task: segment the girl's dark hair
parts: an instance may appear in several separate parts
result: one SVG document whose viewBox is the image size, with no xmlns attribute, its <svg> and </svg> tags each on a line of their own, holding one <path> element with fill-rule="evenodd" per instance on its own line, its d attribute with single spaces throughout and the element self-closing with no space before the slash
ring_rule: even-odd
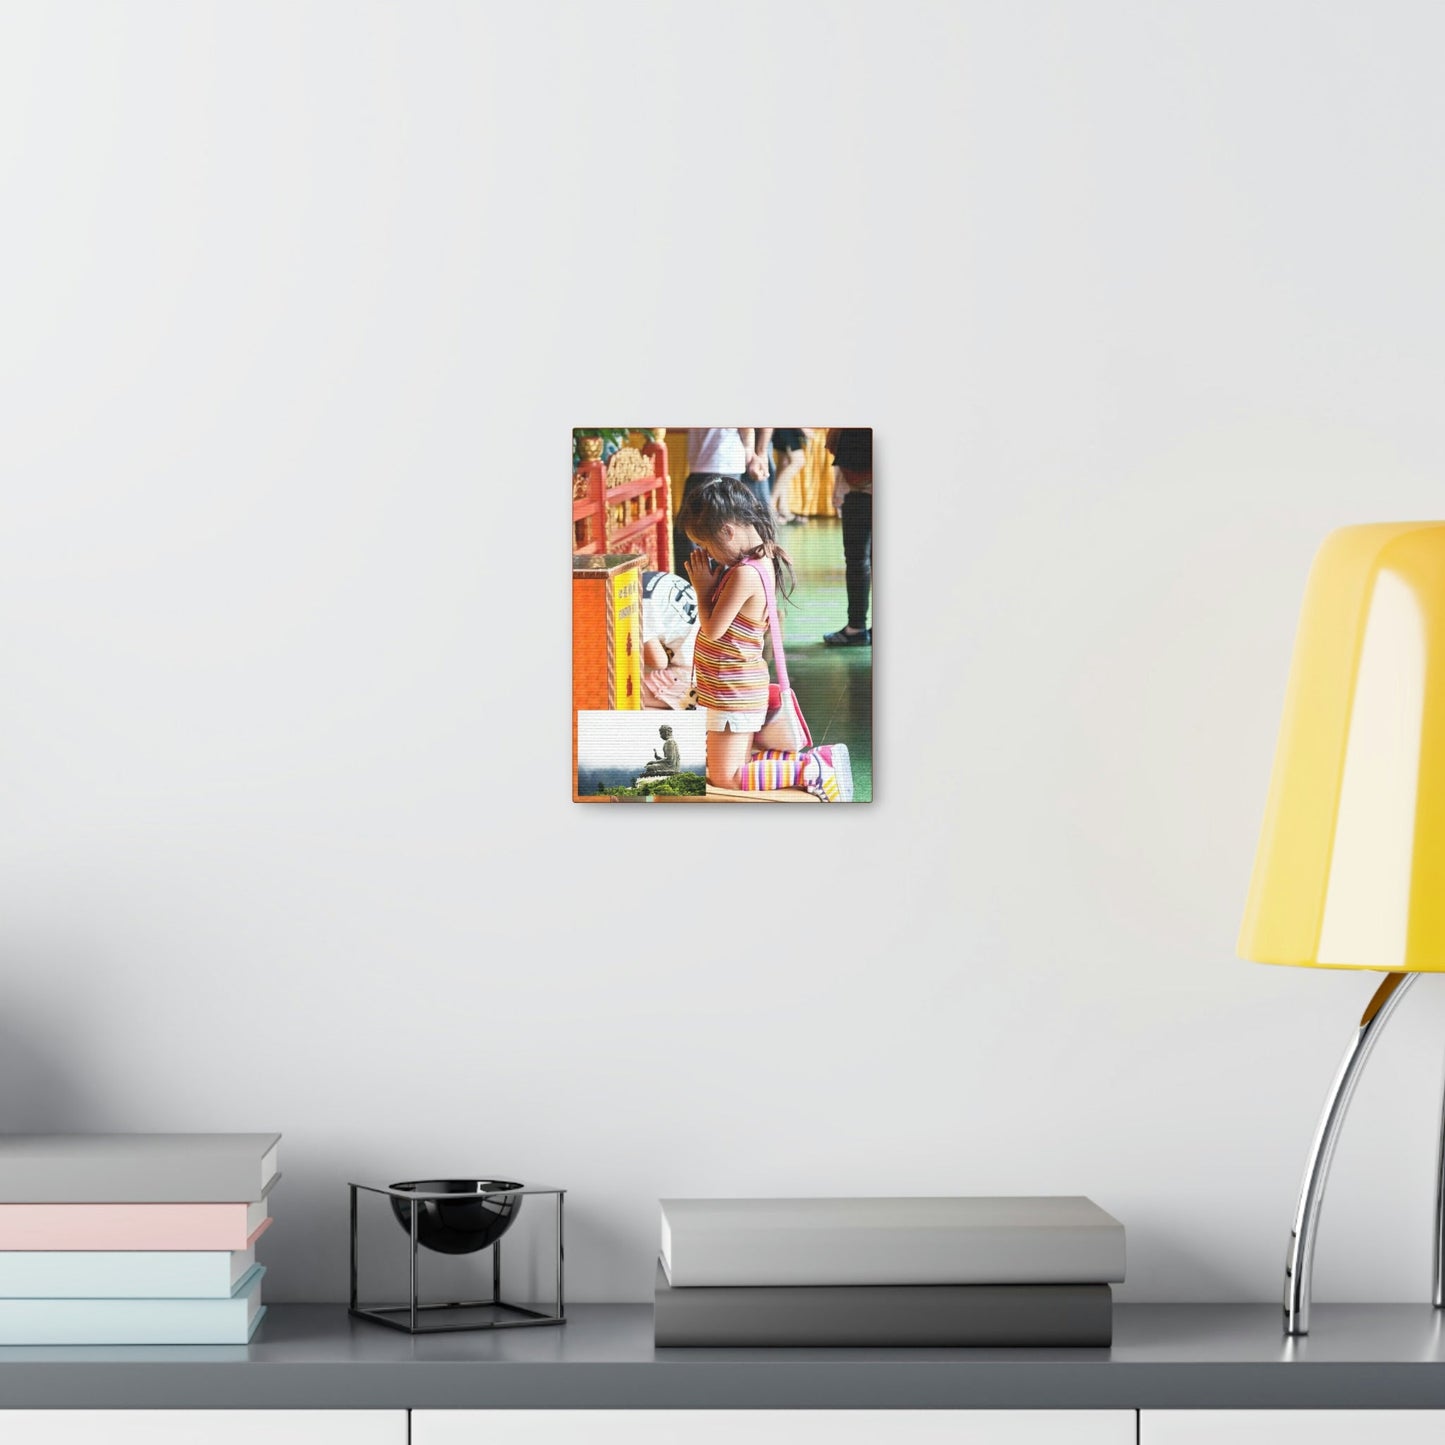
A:
<svg viewBox="0 0 1445 1445">
<path fill-rule="evenodd" d="M 784 599 L 791 595 L 794 585 L 794 573 L 790 558 L 777 542 L 776 526 L 772 508 L 761 501 L 750 487 L 734 477 L 711 476 L 687 490 L 676 519 L 685 535 L 711 542 L 719 537 L 725 525 L 751 525 L 763 540 L 746 554 L 760 560 L 772 559 L 777 591 Z"/>
</svg>

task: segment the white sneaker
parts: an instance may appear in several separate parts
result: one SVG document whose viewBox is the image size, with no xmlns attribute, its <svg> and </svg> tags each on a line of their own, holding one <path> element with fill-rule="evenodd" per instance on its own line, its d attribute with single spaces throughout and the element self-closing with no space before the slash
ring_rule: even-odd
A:
<svg viewBox="0 0 1445 1445">
<path fill-rule="evenodd" d="M 826 802 L 852 802 L 854 792 L 849 752 L 846 744 L 817 746 L 811 750 L 801 781 L 807 791 Z"/>
</svg>

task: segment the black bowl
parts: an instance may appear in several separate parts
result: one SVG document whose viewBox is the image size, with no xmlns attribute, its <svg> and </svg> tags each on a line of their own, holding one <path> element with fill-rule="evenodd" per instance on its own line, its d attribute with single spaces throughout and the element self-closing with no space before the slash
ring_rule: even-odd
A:
<svg viewBox="0 0 1445 1445">
<path fill-rule="evenodd" d="M 522 1185 L 513 1181 L 436 1179 L 395 1183 L 390 1188 L 424 1194 L 476 1195 L 472 1198 L 419 1199 L 415 1202 L 418 1243 L 435 1252 L 454 1255 L 476 1252 L 494 1243 L 510 1228 L 523 1201 L 520 1194 L 494 1194 L 498 1191 L 522 1189 Z M 404 1198 L 391 1197 L 392 1211 L 404 1230 L 410 1233 L 412 1203 Z M 488 1192 L 496 1195 L 490 1198 L 480 1197 Z"/>
</svg>

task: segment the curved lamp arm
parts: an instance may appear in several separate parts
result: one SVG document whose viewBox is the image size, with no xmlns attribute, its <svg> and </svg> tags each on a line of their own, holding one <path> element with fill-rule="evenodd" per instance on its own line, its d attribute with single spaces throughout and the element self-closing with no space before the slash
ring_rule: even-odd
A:
<svg viewBox="0 0 1445 1445">
<path fill-rule="evenodd" d="M 1314 1246 L 1325 1185 L 1343 1121 L 1363 1067 L 1389 1018 L 1418 975 L 1411 972 L 1389 973 L 1375 991 L 1346 1050 L 1319 1120 L 1303 1178 L 1286 1262 L 1284 1306 L 1286 1334 L 1293 1335 L 1308 1334 Z M 1437 1221 L 1437 1267 L 1436 1302 L 1440 1303 L 1439 1225 Z M 1445 1179 L 1440 1188 L 1445 1196 Z"/>
</svg>

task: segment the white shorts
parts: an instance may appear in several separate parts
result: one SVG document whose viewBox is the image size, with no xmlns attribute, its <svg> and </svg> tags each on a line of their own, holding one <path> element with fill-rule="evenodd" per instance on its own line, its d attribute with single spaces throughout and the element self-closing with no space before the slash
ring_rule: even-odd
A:
<svg viewBox="0 0 1445 1445">
<path fill-rule="evenodd" d="M 733 712 L 707 708 L 707 731 L 712 732 L 731 731 L 737 733 L 756 733 L 763 727 L 766 713 Z"/>
</svg>

